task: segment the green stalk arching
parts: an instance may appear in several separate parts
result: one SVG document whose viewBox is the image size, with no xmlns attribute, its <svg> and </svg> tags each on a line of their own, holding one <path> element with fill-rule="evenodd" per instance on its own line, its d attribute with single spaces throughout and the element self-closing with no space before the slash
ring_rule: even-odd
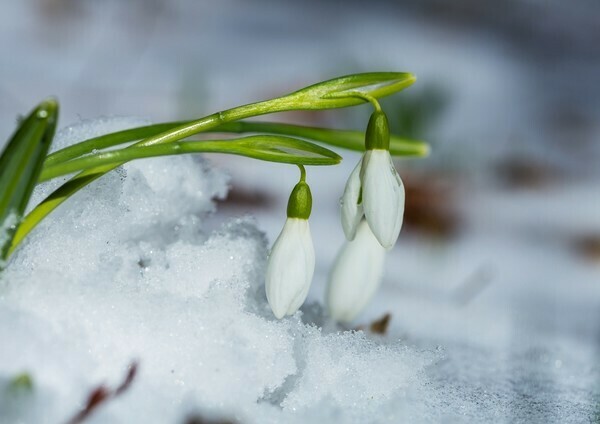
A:
<svg viewBox="0 0 600 424">
<path fill-rule="evenodd" d="M 350 75 L 315 84 L 282 97 L 233 108 L 207 116 L 198 120 L 147 138 L 134 144 L 139 147 L 171 142 L 183 139 L 226 123 L 264 114 L 294 110 L 318 110 L 352 106 L 365 102 L 355 97 L 344 97 L 342 93 L 359 91 L 374 97 L 383 97 L 400 90 L 414 83 L 415 78 L 412 74 L 388 72 L 386 73 L 371 73 Z M 120 164 L 111 164 L 84 171 L 72 178 L 43 201 L 26 216 L 17 230 L 8 253 L 12 253 L 25 236 L 46 216 L 66 199 L 85 186 L 106 173 L 116 168 Z"/>
</svg>

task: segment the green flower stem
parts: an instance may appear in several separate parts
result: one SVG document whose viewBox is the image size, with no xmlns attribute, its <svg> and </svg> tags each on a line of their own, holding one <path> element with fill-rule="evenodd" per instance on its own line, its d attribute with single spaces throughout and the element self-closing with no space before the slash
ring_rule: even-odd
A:
<svg viewBox="0 0 600 424">
<path fill-rule="evenodd" d="M 306 180 L 306 171 L 305 167 L 301 164 L 298 164 L 298 166 L 300 173 L 300 182 L 305 182 Z"/>
<path fill-rule="evenodd" d="M 239 155 L 261 160 L 300 165 L 335 165 L 341 161 L 341 157 L 331 151 L 304 141 L 291 138 L 259 135 L 246 137 L 241 139 L 225 140 L 181 141 L 158 145 L 134 147 L 93 154 L 45 168 L 39 180 L 41 182 L 82 170 L 108 165 L 120 164 L 137 159 L 152 157 L 194 153 L 218 153 Z"/>
<path fill-rule="evenodd" d="M 239 121 L 224 124 L 203 133 L 259 133 L 283 135 L 288 135 L 316 141 L 342 148 L 358 151 L 364 151 L 364 132 L 359 131 L 331 129 L 269 122 Z M 135 141 L 158 134 L 188 123 L 187 121 L 157 124 L 125 130 L 93 138 L 62 149 L 49 155 L 43 166 L 48 167 L 91 153 L 95 150 L 100 150 Z M 430 148 L 426 142 L 408 139 L 392 134 L 390 138 L 390 153 L 394 156 L 407 156 L 418 157 L 427 156 Z"/>
<path fill-rule="evenodd" d="M 359 98 L 371 103 L 371 104 L 374 108 L 376 112 L 381 112 L 382 110 L 381 106 L 377 99 L 367 94 L 363 93 L 356 91 L 358 92 L 350 92 L 345 94 L 348 96 L 355 97 Z"/>
</svg>

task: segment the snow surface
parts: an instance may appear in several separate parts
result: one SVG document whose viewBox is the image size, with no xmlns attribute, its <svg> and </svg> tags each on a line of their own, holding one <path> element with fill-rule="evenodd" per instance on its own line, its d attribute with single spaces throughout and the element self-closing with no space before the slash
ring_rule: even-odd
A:
<svg viewBox="0 0 600 424">
<path fill-rule="evenodd" d="M 3 68 L 0 102 L 1 145 L 14 129 L 15 111 L 25 112 L 43 96 L 54 94 L 61 100 L 61 122 L 109 113 L 148 115 L 161 121 L 190 117 L 279 94 L 334 75 L 381 69 L 408 70 L 417 73 L 420 82 L 400 96 L 411 96 L 426 87 L 438 87 L 451 99 L 448 109 L 421 136 L 436 143 L 429 160 L 398 162 L 401 177 L 407 168 L 454 169 L 471 174 L 461 183 L 461 215 L 466 226 L 454 240 L 430 240 L 404 232 L 389 257 L 382 287 L 357 324 L 363 325 L 389 311 L 393 316 L 387 337 L 340 332 L 322 312 L 324 280 L 343 237 L 337 213 L 339 195 L 359 155 L 347 153 L 337 170 L 311 169 L 308 176 L 315 199 L 311 224 L 318 261 L 313 286 L 302 315 L 279 322 L 270 317 L 261 287 L 266 249 L 282 228 L 287 193 L 297 179 L 297 170 L 278 164 L 257 165 L 248 159 L 210 157 L 232 173 L 232 186 L 268 195 L 276 207 L 251 210 L 258 221 L 238 218 L 247 206 L 210 215 L 215 205 L 209 200 L 227 193 L 227 178 L 203 160 L 187 158 L 152 159 L 122 167 L 62 206 L 32 236 L 13 259 L 0 291 L 0 422 L 66 422 L 84 404 L 90 391 L 103 381 L 115 388 L 132 359 L 139 359 L 139 373 L 128 392 L 103 406 L 90 419 L 96 422 L 180 422 L 192 412 L 250 422 L 599 422 L 600 414 L 600 266 L 575 254 L 570 243 L 577 235 L 599 234 L 599 125 L 596 87 L 597 60 L 562 61 L 515 48 L 521 38 L 511 44 L 484 31 L 466 31 L 398 9 L 315 3 L 225 1 L 209 3 L 179 0 L 155 15 L 148 2 L 84 2 L 54 15 L 43 1 L 6 2 L 0 17 L 0 43 L 11 63 Z M 493 164 L 504 155 L 532 157 L 588 179 L 536 191 L 499 190 L 494 187 Z M 109 118 L 63 129 L 54 148 L 107 131 L 143 124 L 145 120 Z M 31 373 L 34 391 L 7 389 L 22 371 Z M 340 122 L 329 115 L 327 125 L 362 128 L 365 106 L 360 119 Z M 57 182 L 51 182 L 34 194 L 38 202 Z"/>
<path fill-rule="evenodd" d="M 135 161 L 101 178 L 61 206 L 35 230 L 11 260 L 0 282 L 0 422 L 46 423 L 65 422 L 85 406 L 89 393 L 100 384 L 117 387 L 133 360 L 139 362 L 139 372 L 127 392 L 99 407 L 87 422 L 182 422 L 194 415 L 246 423 L 311 422 L 385 423 L 407 422 L 588 422 L 599 417 L 599 350 L 593 342 L 598 333 L 598 269 L 575 261 L 547 241 L 555 237 L 550 233 L 536 242 L 509 218 L 528 221 L 511 210 L 515 198 L 472 194 L 472 201 L 490 208 L 466 209 L 472 227 L 466 236 L 447 246 L 403 236 L 388 260 L 383 288 L 360 321 L 363 325 L 386 311 L 393 311 L 392 326 L 387 336 L 345 330 L 329 320 L 321 307 L 324 275 L 337 246 L 325 229 L 338 219 L 321 211 L 312 217 L 319 263 L 309 302 L 295 316 L 277 321 L 267 305 L 263 284 L 268 241 L 252 217 L 233 217 L 222 224 L 214 223 L 215 200 L 227 196 L 229 177 L 198 155 Z M 103 133 L 146 123 L 140 119 L 106 118 L 83 122 L 59 131 L 54 149 Z M 475 277 L 496 281 L 473 302 L 461 300 L 461 284 L 470 277 L 477 262 L 484 268 Z M 353 155 L 325 188 L 314 190 L 317 212 L 343 181 L 354 163 Z M 33 390 L 15 389 L 13 380 L 24 372 L 32 376 Z M 530 211 L 542 210 L 547 203 L 532 197 L 518 203 Z M 35 189 L 35 202 L 47 195 L 58 182 L 50 182 Z M 270 166 L 259 166 L 255 177 L 273 175 Z M 268 226 L 279 220 L 270 211 Z M 577 195 L 563 190 L 565 200 Z"/>
<path fill-rule="evenodd" d="M 424 371 L 443 357 L 442 351 L 412 347 L 402 342 L 371 339 L 361 332 L 338 332 L 315 304 L 311 312 L 280 321 L 274 319 L 266 301 L 263 285 L 267 240 L 251 218 L 235 218 L 209 233 L 203 225 L 215 208 L 213 200 L 227 195 L 228 175 L 210 167 L 202 157 L 182 156 L 133 162 L 99 180 L 65 203 L 37 228 L 12 259 L 2 279 L 0 302 L 0 383 L 7 387 L 12 378 L 25 371 L 32 377 L 34 390 L 24 393 L 0 392 L 0 422 L 63 423 L 85 405 L 88 393 L 102 382 L 117 386 L 131 360 L 139 361 L 140 370 L 129 391 L 92 414 L 90 422 L 180 422 L 193 413 L 230 418 L 246 423 L 305 422 L 315 418 L 359 422 L 388 420 L 414 410 L 396 407 L 431 384 Z M 55 148 L 116 129 L 139 125 L 139 120 L 103 119 L 81 123 L 58 133 Z M 53 185 L 44 184 L 35 191 L 38 200 L 49 193 Z M 325 321 L 325 330 L 313 324 Z"/>
</svg>

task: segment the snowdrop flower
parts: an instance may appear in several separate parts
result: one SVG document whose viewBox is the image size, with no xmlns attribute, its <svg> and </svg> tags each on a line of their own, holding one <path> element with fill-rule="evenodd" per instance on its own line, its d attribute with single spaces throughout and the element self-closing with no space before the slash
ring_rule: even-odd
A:
<svg viewBox="0 0 600 424">
<path fill-rule="evenodd" d="M 362 220 L 357 227 L 355 239 L 345 243 L 337 257 L 329 277 L 326 297 L 326 301 L 330 314 L 336 321 L 349 322 L 361 313 L 376 291 L 381 281 L 386 250 L 382 247 L 371 231 L 366 221 Z"/>
<path fill-rule="evenodd" d="M 346 237 L 350 241 L 354 239 L 358 226 L 364 215 L 372 232 L 381 245 L 387 249 L 392 248 L 398 237 L 402 225 L 404 210 L 405 193 L 403 184 L 393 164 L 389 150 L 389 130 L 386 115 L 380 110 L 376 110 L 370 118 L 366 133 L 365 143 L 366 151 L 356 167 L 348 179 L 342 199 L 342 224 Z"/>
<path fill-rule="evenodd" d="M 308 221 L 311 212 L 312 200 L 310 189 L 304 180 L 305 176 L 304 168 L 301 168 L 302 174 L 301 180 L 294 188 L 289 199 L 287 213 L 287 219 L 281 232 L 274 244 L 269 257 L 266 274 L 266 293 L 269 304 L 276 318 L 280 319 L 287 315 L 292 315 L 297 311 L 306 299 L 312 280 L 315 264 L 315 253 Z"/>
</svg>

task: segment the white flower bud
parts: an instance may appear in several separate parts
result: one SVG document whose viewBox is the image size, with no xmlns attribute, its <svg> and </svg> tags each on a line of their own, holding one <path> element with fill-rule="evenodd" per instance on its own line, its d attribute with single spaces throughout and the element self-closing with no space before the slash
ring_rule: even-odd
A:
<svg viewBox="0 0 600 424">
<path fill-rule="evenodd" d="M 266 293 L 269 304 L 275 316 L 280 319 L 287 315 L 292 315 L 298 310 L 305 300 L 312 281 L 315 264 L 315 254 L 308 219 L 292 218 L 287 219 L 281 232 L 274 244 L 269 257 L 266 274 Z"/>
<path fill-rule="evenodd" d="M 337 257 L 329 277 L 326 298 L 327 305 L 331 316 L 337 321 L 346 322 L 352 321 L 363 310 L 374 294 L 380 284 L 386 252 L 372 233 L 366 221 L 362 220 L 358 227 L 355 239 L 345 243 Z"/>
<path fill-rule="evenodd" d="M 342 225 L 345 235 L 348 240 L 353 240 L 355 236 L 357 228 L 364 214 L 362 204 L 359 204 L 360 194 L 361 189 L 360 174 L 362 159 L 359 162 L 348 178 L 341 201 L 341 213 Z"/>
<path fill-rule="evenodd" d="M 394 166 L 388 150 L 375 149 L 365 151 L 363 159 L 360 178 L 362 186 L 362 202 L 365 216 L 371 230 L 379 242 L 384 248 L 389 249 L 393 247 L 399 235 L 403 220 L 405 196 L 404 187 Z"/>
</svg>

